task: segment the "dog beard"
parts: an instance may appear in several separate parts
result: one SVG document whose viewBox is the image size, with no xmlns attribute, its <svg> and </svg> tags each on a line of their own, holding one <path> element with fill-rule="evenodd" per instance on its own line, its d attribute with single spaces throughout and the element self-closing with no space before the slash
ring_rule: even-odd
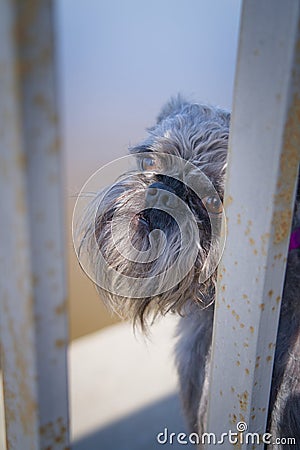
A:
<svg viewBox="0 0 300 450">
<path fill-rule="evenodd" d="M 185 314 L 190 305 L 196 303 L 205 308 L 214 300 L 216 277 L 215 269 L 220 257 L 220 235 L 222 215 L 209 213 L 203 199 L 214 196 L 205 191 L 208 177 L 222 198 L 226 159 L 226 151 L 229 129 L 229 114 L 218 109 L 185 103 L 179 98 L 169 104 L 161 114 L 155 127 L 151 129 L 150 139 L 130 150 L 137 157 L 139 170 L 126 173 L 111 186 L 97 195 L 88 207 L 80 226 L 81 240 L 79 255 L 84 252 L 88 255 L 89 265 L 101 297 L 111 309 L 124 318 L 128 318 L 145 328 L 149 318 L 151 322 L 160 314 L 165 314 L 170 311 Z M 148 166 L 152 169 L 151 160 L 163 161 L 170 154 L 172 167 L 168 170 L 160 164 L 152 170 L 145 168 L 143 162 L 148 158 Z M 200 197 L 190 186 L 189 179 L 198 179 L 198 185 L 202 183 Z M 188 171 L 177 163 L 177 159 L 184 162 L 189 161 Z"/>
</svg>

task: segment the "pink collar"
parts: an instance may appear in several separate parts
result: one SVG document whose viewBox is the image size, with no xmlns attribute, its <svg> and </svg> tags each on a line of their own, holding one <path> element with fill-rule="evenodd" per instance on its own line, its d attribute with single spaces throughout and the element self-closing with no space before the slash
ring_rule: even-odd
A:
<svg viewBox="0 0 300 450">
<path fill-rule="evenodd" d="M 300 248 L 300 227 L 296 229 L 291 233 L 289 248 L 289 251 Z"/>
</svg>

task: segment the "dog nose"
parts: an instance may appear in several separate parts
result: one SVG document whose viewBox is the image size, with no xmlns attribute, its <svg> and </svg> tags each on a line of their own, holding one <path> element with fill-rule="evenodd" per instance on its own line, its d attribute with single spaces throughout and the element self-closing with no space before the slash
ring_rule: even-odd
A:
<svg viewBox="0 0 300 450">
<path fill-rule="evenodd" d="M 146 198 L 148 207 L 152 207 L 156 206 L 167 207 L 173 208 L 177 206 L 177 199 L 175 191 L 169 186 L 163 183 L 159 182 L 155 182 L 148 187 L 147 192 Z"/>
</svg>

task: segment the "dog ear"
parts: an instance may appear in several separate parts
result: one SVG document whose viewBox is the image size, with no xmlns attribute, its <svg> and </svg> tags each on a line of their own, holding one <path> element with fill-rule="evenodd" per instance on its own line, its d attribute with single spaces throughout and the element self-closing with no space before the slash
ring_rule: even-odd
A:
<svg viewBox="0 0 300 450">
<path fill-rule="evenodd" d="M 186 100 L 179 94 L 175 97 L 172 97 L 167 104 L 164 105 L 162 109 L 157 118 L 157 124 L 158 124 L 166 118 L 170 116 L 176 115 L 178 113 L 182 110 L 184 106 L 188 105 L 191 103 Z"/>
</svg>

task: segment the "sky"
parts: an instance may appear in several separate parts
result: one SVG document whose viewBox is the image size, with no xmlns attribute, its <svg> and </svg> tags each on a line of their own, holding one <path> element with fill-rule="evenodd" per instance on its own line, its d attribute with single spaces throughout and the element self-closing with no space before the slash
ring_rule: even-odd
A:
<svg viewBox="0 0 300 450">
<path fill-rule="evenodd" d="M 145 135 L 145 128 L 151 126 L 164 103 L 172 96 L 180 92 L 190 100 L 209 103 L 231 109 L 238 39 L 241 0 L 235 0 L 118 0 L 56 0 L 56 12 L 59 97 L 67 179 L 68 195 L 76 194 L 88 176 L 104 164 L 118 157 L 126 155 L 128 146 L 139 142 Z"/>
</svg>

